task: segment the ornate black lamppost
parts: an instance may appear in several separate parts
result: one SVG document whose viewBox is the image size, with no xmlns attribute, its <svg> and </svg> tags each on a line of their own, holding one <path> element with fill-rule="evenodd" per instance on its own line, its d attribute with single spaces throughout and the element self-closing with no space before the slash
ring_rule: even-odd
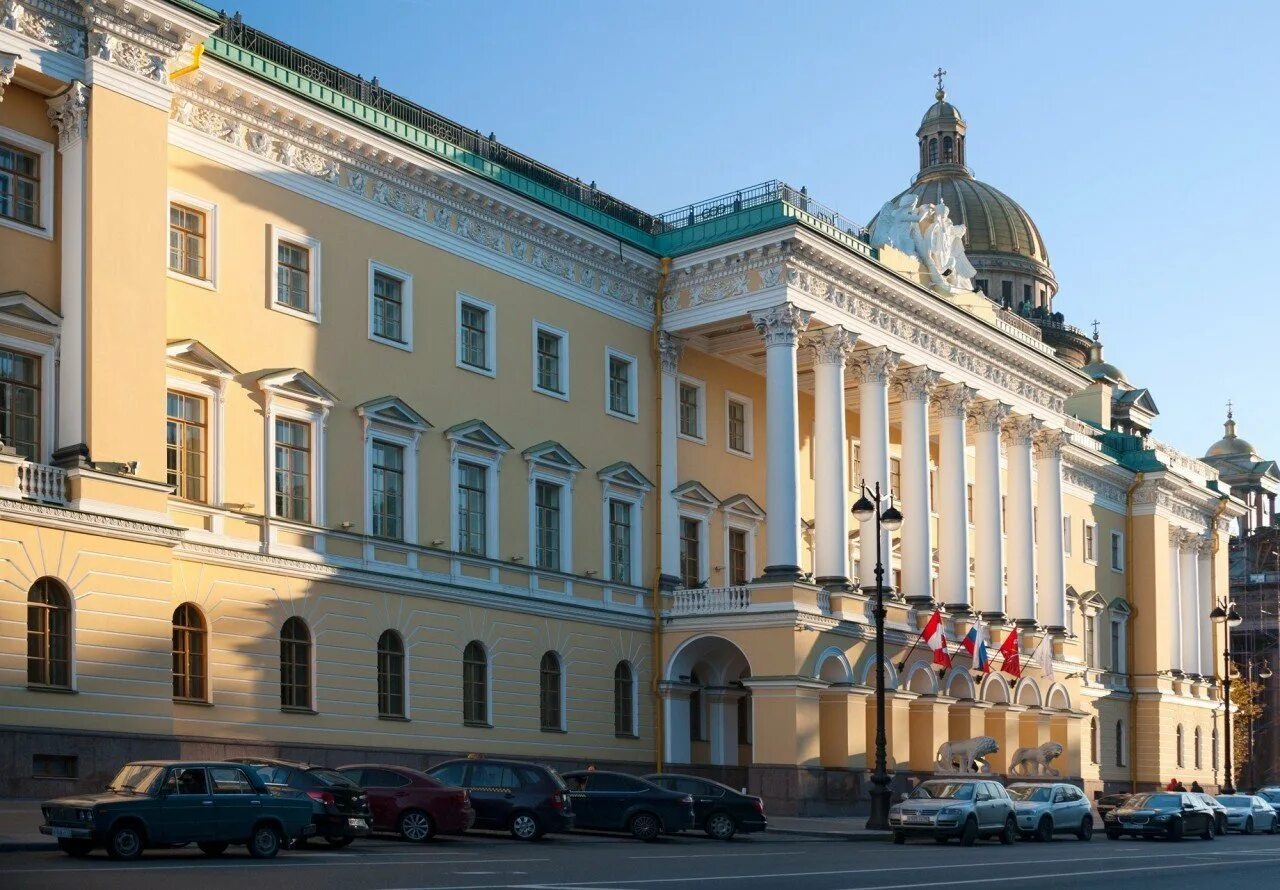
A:
<svg viewBox="0 0 1280 890">
<path fill-rule="evenodd" d="M 864 479 L 861 483 L 862 495 L 852 508 L 853 515 L 860 523 L 875 518 L 876 561 L 874 574 L 876 579 L 874 609 L 876 656 L 876 707 L 877 723 L 875 743 L 875 766 L 871 781 L 870 799 L 871 805 L 867 828 L 873 830 L 890 830 L 888 817 L 890 806 L 889 777 L 887 773 L 887 742 L 885 730 L 885 692 L 884 629 L 886 614 L 884 603 L 885 587 L 883 583 L 884 569 L 881 550 L 881 529 L 893 531 L 901 527 L 904 516 L 891 504 L 881 512 L 880 507 L 882 502 L 879 480 L 875 484 L 874 489 L 868 488 Z"/>
<path fill-rule="evenodd" d="M 1220 602 L 1211 612 L 1209 616 L 1214 623 L 1224 627 L 1223 672 L 1222 684 L 1224 691 L 1225 768 L 1225 780 L 1221 790 L 1225 794 L 1235 794 L 1233 778 L 1232 755 L 1234 745 L 1231 728 L 1231 696 L 1232 666 L 1230 642 L 1230 631 L 1242 624 L 1242 618 L 1236 610 L 1234 603 Z"/>
</svg>

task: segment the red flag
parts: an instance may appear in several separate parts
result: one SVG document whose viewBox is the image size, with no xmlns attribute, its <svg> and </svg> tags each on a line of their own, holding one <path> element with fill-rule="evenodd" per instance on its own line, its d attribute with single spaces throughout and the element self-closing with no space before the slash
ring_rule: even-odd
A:
<svg viewBox="0 0 1280 890">
<path fill-rule="evenodd" d="M 1016 629 L 1009 631 L 997 653 L 1002 656 L 1002 671 L 1014 677 L 1020 677 L 1021 671 L 1018 636 Z"/>
<path fill-rule="evenodd" d="M 922 637 L 933 653 L 933 663 L 944 668 L 951 668 L 951 659 L 947 651 L 947 642 L 942 627 L 942 618 L 940 610 L 936 610 L 931 616 L 921 634 Z"/>
</svg>

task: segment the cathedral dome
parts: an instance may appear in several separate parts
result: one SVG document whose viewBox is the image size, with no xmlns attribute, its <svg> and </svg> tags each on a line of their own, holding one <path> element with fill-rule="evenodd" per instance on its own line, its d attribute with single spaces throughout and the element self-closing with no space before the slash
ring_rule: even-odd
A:
<svg viewBox="0 0 1280 890">
<path fill-rule="evenodd" d="M 1206 458 L 1225 457 L 1251 457 L 1256 453 L 1254 447 L 1247 441 L 1237 436 L 1235 423 L 1231 412 L 1229 410 L 1227 420 L 1224 425 L 1224 436 L 1210 447 L 1206 453 Z"/>
<path fill-rule="evenodd" d="M 930 126 L 940 122 L 962 122 L 962 118 L 956 108 L 945 100 L 945 92 L 941 89 L 935 94 L 937 101 L 926 112 L 922 120 L 921 127 Z"/>
</svg>

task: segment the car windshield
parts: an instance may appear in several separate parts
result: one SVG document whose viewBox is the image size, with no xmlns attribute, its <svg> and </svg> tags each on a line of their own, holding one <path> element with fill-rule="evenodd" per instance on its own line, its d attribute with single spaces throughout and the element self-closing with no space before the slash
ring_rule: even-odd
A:
<svg viewBox="0 0 1280 890">
<path fill-rule="evenodd" d="M 930 781 L 921 784 L 911 792 L 910 797 L 914 799 L 939 799 L 972 800 L 974 793 L 974 785 L 967 783 Z"/>
<path fill-rule="evenodd" d="M 163 768 L 162 766 L 143 764 L 128 764 L 120 769 L 107 788 L 114 791 L 144 792 L 149 789 Z"/>
<path fill-rule="evenodd" d="M 1245 796 L 1221 796 L 1216 799 L 1226 807 L 1252 807 L 1252 798 Z"/>
<path fill-rule="evenodd" d="M 1129 806 L 1133 808 L 1158 809 L 1171 808 L 1177 808 L 1182 804 L 1179 796 L 1171 794 L 1139 794 L 1130 799 Z"/>
<path fill-rule="evenodd" d="M 309 775 L 316 779 L 318 782 L 327 787 L 337 787 L 350 788 L 359 787 L 355 782 L 338 772 L 326 769 L 312 769 L 307 771 Z"/>
<path fill-rule="evenodd" d="M 1052 798 L 1052 788 L 1047 786 L 1010 786 L 1007 790 L 1010 796 L 1017 801 L 1042 802 L 1050 802 Z"/>
</svg>

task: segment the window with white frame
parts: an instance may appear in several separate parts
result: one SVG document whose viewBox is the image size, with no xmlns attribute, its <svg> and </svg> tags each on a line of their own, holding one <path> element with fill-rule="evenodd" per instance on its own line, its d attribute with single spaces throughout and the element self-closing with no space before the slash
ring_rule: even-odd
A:
<svg viewBox="0 0 1280 890">
<path fill-rule="evenodd" d="M 605 409 L 607 414 L 633 421 L 637 421 L 637 365 L 634 357 L 606 347 L 605 353 L 606 371 L 605 394 Z"/>
<path fill-rule="evenodd" d="M 726 391 L 726 447 L 729 452 L 742 456 L 751 456 L 753 452 L 753 404 L 750 398 Z"/>
<path fill-rule="evenodd" d="M 603 555 L 609 581 L 626 584 L 640 584 L 643 562 L 642 540 L 643 519 L 642 514 L 645 496 L 653 485 L 631 464 L 620 461 L 597 472 L 603 491 L 604 528 Z"/>
<path fill-rule="evenodd" d="M 43 403 L 41 357 L 23 351 L 0 346 L 0 440 L 14 448 L 20 456 L 32 461 L 41 462 L 43 453 L 42 430 Z"/>
<path fill-rule="evenodd" d="M 226 388 L 238 371 L 197 340 L 172 341 L 167 348 L 166 439 L 166 478 L 177 496 L 193 502 L 220 505 L 223 501 L 224 453 L 224 413 Z M 210 531 L 219 533 L 223 524 L 221 516 L 214 514 Z"/>
<path fill-rule="evenodd" d="M 490 376 L 496 376 L 496 310 L 493 305 L 470 295 L 459 293 L 457 297 L 457 367 Z"/>
<path fill-rule="evenodd" d="M 966 512 L 968 524 L 972 526 L 974 523 L 974 484 L 969 482 L 966 486 Z"/>
<path fill-rule="evenodd" d="M 554 571 L 571 572 L 573 565 L 572 553 L 573 525 L 573 480 L 583 466 L 567 449 L 555 442 L 545 442 L 521 452 L 529 467 L 530 481 L 530 531 L 529 550 L 532 563 L 535 567 Z"/>
<path fill-rule="evenodd" d="M 371 519 L 370 532 L 373 536 L 395 540 L 403 540 L 404 534 L 406 486 L 405 481 L 406 467 L 405 446 L 374 437 L 370 443 L 370 509 Z"/>
<path fill-rule="evenodd" d="M 569 336 L 566 331 L 535 321 L 533 325 L 532 345 L 533 355 L 532 379 L 534 391 L 564 400 L 569 399 Z"/>
<path fill-rule="evenodd" d="M 1096 633 L 1097 621 L 1097 613 L 1085 607 L 1084 616 L 1083 646 L 1086 663 L 1087 667 L 1098 667 L 1097 637 Z"/>
<path fill-rule="evenodd" d="M 196 196 L 170 190 L 168 209 L 168 274 L 172 277 L 206 288 L 215 289 L 217 285 L 217 205 Z"/>
<path fill-rule="evenodd" d="M 756 502 L 744 493 L 726 499 L 721 505 L 724 533 L 723 547 L 724 583 L 730 586 L 746 585 L 757 574 L 756 557 L 756 542 L 765 518 L 765 512 Z"/>
<path fill-rule="evenodd" d="M 502 457 L 512 447 L 486 423 L 478 419 L 456 425 L 444 432 L 450 444 L 452 539 L 457 552 L 468 555 L 495 558 L 500 554 L 498 536 L 498 477 Z"/>
<path fill-rule="evenodd" d="M 692 378 L 680 377 L 678 384 L 679 437 L 699 442 L 705 442 L 705 384 Z"/>
<path fill-rule="evenodd" d="M 457 468 L 458 536 L 457 549 L 463 553 L 482 556 L 487 555 L 489 549 L 487 540 L 489 483 L 487 466 L 464 460 L 459 462 Z"/>
<path fill-rule="evenodd" d="M 1096 564 L 1097 560 L 1098 529 L 1097 525 L 1086 521 L 1083 524 L 1083 558 L 1086 563 Z"/>
<path fill-rule="evenodd" d="M 379 262 L 371 260 L 369 264 L 369 339 L 407 351 L 413 351 L 413 277 L 408 273 Z"/>
<path fill-rule="evenodd" d="M 195 502 L 207 502 L 209 498 L 208 484 L 209 474 L 209 430 L 210 426 L 208 400 L 200 395 L 169 389 L 166 394 L 166 480 L 178 497 Z"/>
<path fill-rule="evenodd" d="M 683 515 L 680 519 L 680 536 L 679 545 L 681 580 L 682 586 L 686 588 L 696 588 L 702 584 L 702 561 L 701 557 L 705 523 L 701 520 Z"/>
<path fill-rule="evenodd" d="M 46 238 L 53 238 L 54 206 L 54 179 L 55 165 L 53 144 L 5 127 L 0 127 L 0 225 Z"/>
<path fill-rule="evenodd" d="M 606 500 L 607 520 L 607 538 L 608 544 L 607 563 L 609 567 L 608 579 L 628 583 L 632 583 L 635 565 L 632 554 L 635 529 L 633 517 L 634 507 L 632 503 L 616 498 L 610 498 Z"/>
<path fill-rule="evenodd" d="M 1109 626 L 1110 630 L 1110 668 L 1112 672 L 1119 674 L 1127 673 L 1127 649 L 1126 630 L 1129 614 L 1118 602 L 1112 604 Z"/>
<path fill-rule="evenodd" d="M 272 281 L 269 302 L 271 308 L 281 312 L 315 322 L 320 320 L 321 243 L 318 239 L 296 232 L 289 231 L 273 224 L 270 228 Z"/>
<path fill-rule="evenodd" d="M 677 502 L 679 514 L 678 537 L 679 571 L 682 587 L 689 588 L 702 586 L 710 576 L 710 537 L 711 517 L 718 507 L 722 507 L 721 501 L 700 482 L 689 481 L 676 488 L 672 493 Z"/>
<path fill-rule="evenodd" d="M 273 515 L 300 523 L 311 523 L 313 515 L 312 489 L 314 480 L 313 463 L 313 425 L 308 421 L 295 418 L 277 417 L 274 422 L 274 502 Z"/>
<path fill-rule="evenodd" d="M 1072 518 L 1070 514 L 1065 514 L 1062 519 L 1063 550 L 1066 557 L 1072 555 Z"/>
<path fill-rule="evenodd" d="M 850 491 L 860 491 L 862 480 L 861 473 L 860 450 L 860 444 L 858 440 L 850 439 L 848 452 L 849 466 L 849 487 Z"/>
<path fill-rule="evenodd" d="M 749 581 L 750 571 L 748 567 L 750 533 L 745 529 L 731 527 L 727 529 L 728 541 L 727 581 L 730 586 L 739 586 L 744 585 Z"/>
<path fill-rule="evenodd" d="M 268 445 L 272 469 L 272 515 L 288 521 L 323 526 L 325 521 L 323 475 L 324 465 L 324 427 L 334 399 L 313 377 L 301 370 L 292 369 L 262 377 L 258 382 L 265 395 Z"/>
<path fill-rule="evenodd" d="M 534 489 L 534 565 L 539 568 L 561 571 L 563 533 L 565 529 L 562 519 L 562 503 L 565 486 L 544 480 L 535 480 Z"/>
<path fill-rule="evenodd" d="M 1110 562 L 1112 571 L 1123 572 L 1125 568 L 1124 557 L 1124 543 L 1123 534 L 1117 530 L 1110 533 Z"/>
<path fill-rule="evenodd" d="M 902 492 L 901 483 L 901 460 L 898 458 L 890 458 L 889 496 L 900 501 Z"/>
<path fill-rule="evenodd" d="M 358 405 L 356 411 L 364 427 L 365 481 L 366 500 L 365 527 L 369 535 L 383 539 L 417 543 L 417 457 L 421 435 L 432 426 L 404 401 L 396 397 L 388 396 Z"/>
</svg>

